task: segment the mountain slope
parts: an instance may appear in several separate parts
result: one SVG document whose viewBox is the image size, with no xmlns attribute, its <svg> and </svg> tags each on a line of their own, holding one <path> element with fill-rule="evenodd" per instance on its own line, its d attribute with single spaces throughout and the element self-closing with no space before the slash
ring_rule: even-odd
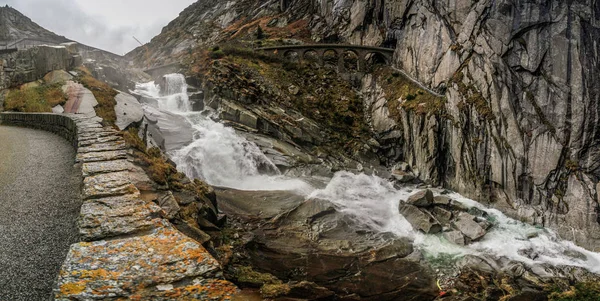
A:
<svg viewBox="0 0 600 301">
<path fill-rule="evenodd" d="M 60 36 L 40 26 L 24 15 L 15 9 L 7 6 L 3 7 L 0 7 L 0 41 L 14 41 L 25 38 L 34 38 L 46 41 L 59 43 L 68 42 L 69 40 L 63 36 Z"/>
</svg>

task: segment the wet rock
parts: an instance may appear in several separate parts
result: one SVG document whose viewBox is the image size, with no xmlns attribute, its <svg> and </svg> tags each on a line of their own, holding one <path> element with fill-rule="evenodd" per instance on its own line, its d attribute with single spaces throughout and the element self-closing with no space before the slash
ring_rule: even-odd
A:
<svg viewBox="0 0 600 301">
<path fill-rule="evenodd" d="M 444 195 L 434 196 L 433 204 L 436 205 L 449 206 L 452 201 L 452 199 L 451 198 Z"/>
<path fill-rule="evenodd" d="M 125 130 L 130 124 L 140 122 L 144 116 L 144 112 L 142 107 L 138 100 L 133 96 L 123 92 L 119 92 L 118 96 L 115 96 L 115 100 L 117 103 L 115 107 L 115 112 L 117 119 L 115 125 L 121 130 Z"/>
<path fill-rule="evenodd" d="M 166 218 L 170 220 L 178 216 L 179 213 L 181 209 L 171 191 L 168 191 L 160 196 L 158 199 L 158 204 L 166 213 Z"/>
<path fill-rule="evenodd" d="M 401 203 L 399 207 L 399 211 L 414 228 L 422 231 L 427 234 L 433 234 L 438 233 L 442 231 L 442 227 L 438 221 L 428 212 L 421 210 L 417 207 L 409 204 L 405 204 Z"/>
<path fill-rule="evenodd" d="M 461 212 L 458 216 L 456 220 L 452 222 L 453 227 L 462 232 L 465 236 L 474 241 L 482 237 L 486 234 L 486 231 L 475 221 L 475 217 L 465 212 Z"/>
<path fill-rule="evenodd" d="M 436 219 L 442 223 L 443 224 L 447 224 L 451 221 L 452 217 L 452 212 L 449 211 L 440 207 L 435 207 L 434 209 L 433 207 L 432 213 Z"/>
<path fill-rule="evenodd" d="M 413 253 L 414 249 L 411 242 L 406 239 L 400 239 L 392 241 L 392 243 L 385 246 L 376 250 L 372 258 L 373 261 L 383 261 L 394 258 L 403 258 L 408 256 Z"/>
<path fill-rule="evenodd" d="M 392 176 L 395 180 L 401 183 L 408 183 L 416 179 L 415 175 L 410 172 L 406 172 L 399 170 L 395 170 L 394 172 L 393 170 Z"/>
<path fill-rule="evenodd" d="M 444 232 L 443 235 L 444 238 L 453 243 L 458 245 L 463 246 L 465 245 L 465 238 L 461 232 L 459 231 L 450 231 L 448 232 Z"/>
<path fill-rule="evenodd" d="M 472 255 L 466 255 L 455 264 L 460 269 L 467 268 L 487 273 L 494 273 L 496 270 L 488 261 L 481 257 L 476 256 Z"/>
<path fill-rule="evenodd" d="M 455 200 L 451 200 L 449 205 L 451 210 L 457 211 L 468 212 L 469 208 L 469 207 L 460 202 Z"/>
<path fill-rule="evenodd" d="M 243 287 L 250 287 L 259 288 L 267 284 L 280 284 L 283 282 L 276 277 L 270 274 L 266 273 L 261 273 L 253 270 L 252 267 L 246 266 L 240 266 L 232 268 L 233 276 L 238 284 Z"/>
<path fill-rule="evenodd" d="M 410 170 L 410 165 L 408 163 L 404 162 L 400 162 L 395 165 L 394 166 L 392 170 L 399 170 L 405 172 L 411 171 Z"/>
<path fill-rule="evenodd" d="M 333 205 L 325 200 L 313 199 L 296 203 L 292 209 L 272 210 L 281 205 L 279 192 L 252 192 L 261 196 L 256 202 L 244 197 L 237 201 L 230 197 L 221 197 L 220 189 L 217 189 L 220 205 L 224 212 L 231 214 L 235 212 L 237 216 L 247 216 L 244 220 L 249 224 L 259 216 L 261 221 L 252 232 L 251 241 L 247 244 L 246 255 L 252 266 L 269 273 L 284 281 L 298 282 L 307 281 L 313 282 L 317 285 L 302 286 L 302 291 L 330 293 L 318 287 L 323 287 L 332 292 L 341 299 L 351 296 L 373 300 L 395 300 L 403 298 L 416 299 L 433 299 L 437 293 L 432 272 L 428 267 L 411 258 L 408 254 L 412 254 L 412 243 L 407 240 L 396 240 L 392 237 L 382 237 L 360 227 L 348 216 L 337 211 Z M 263 286 L 261 291 L 278 292 L 284 296 L 294 290 L 288 285 Z M 271 197 L 279 202 L 271 202 Z M 284 203 L 283 208 L 289 205 Z"/>
<path fill-rule="evenodd" d="M 432 190 L 426 189 L 418 192 L 412 195 L 407 199 L 406 203 L 414 206 L 421 207 L 427 207 L 433 204 L 433 199 L 434 199 Z"/>
<path fill-rule="evenodd" d="M 266 298 L 291 298 L 305 300 L 330 300 L 335 294 L 334 292 L 313 282 L 305 281 L 293 282 L 288 284 L 268 285 L 262 288 L 261 291 L 262 296 Z"/>
<path fill-rule="evenodd" d="M 470 209 L 469 207 L 468 213 L 472 215 L 477 217 L 486 218 L 488 215 L 488 213 L 480 209 L 475 207 L 471 207 Z"/>
<path fill-rule="evenodd" d="M 477 218 L 476 220 L 479 225 L 485 230 L 487 231 L 493 227 L 493 224 L 485 219 L 483 218 Z"/>
</svg>

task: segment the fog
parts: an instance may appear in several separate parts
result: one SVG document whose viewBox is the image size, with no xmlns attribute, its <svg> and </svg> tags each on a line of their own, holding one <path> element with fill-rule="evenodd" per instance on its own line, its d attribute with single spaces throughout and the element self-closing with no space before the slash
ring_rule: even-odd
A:
<svg viewBox="0 0 600 301">
<path fill-rule="evenodd" d="M 18 10 L 41 26 L 58 34 L 85 44 L 110 51 L 119 54 L 125 54 L 140 45 L 133 39 L 133 35 L 145 44 L 153 37 L 160 33 L 161 29 L 177 16 L 184 9 L 197 0 L 54 0 L 0 0 L 2 6 L 8 5 Z"/>
</svg>

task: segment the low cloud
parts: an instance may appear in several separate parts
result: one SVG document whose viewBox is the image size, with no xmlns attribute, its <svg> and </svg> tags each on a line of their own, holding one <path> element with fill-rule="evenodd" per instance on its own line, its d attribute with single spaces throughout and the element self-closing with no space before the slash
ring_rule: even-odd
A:
<svg viewBox="0 0 600 301">
<path fill-rule="evenodd" d="M 195 0 L 175 0 L 166 5 L 164 0 L 102 0 L 0 0 L 0 5 L 8 5 L 18 10 L 41 26 L 59 35 L 63 35 L 70 39 L 92 46 L 110 51 L 119 54 L 125 54 L 140 45 L 133 39 L 133 35 L 143 42 L 147 42 L 153 37 L 158 34 L 165 25 L 176 16 L 178 12 Z M 127 2 L 123 4 L 118 2 Z"/>
</svg>

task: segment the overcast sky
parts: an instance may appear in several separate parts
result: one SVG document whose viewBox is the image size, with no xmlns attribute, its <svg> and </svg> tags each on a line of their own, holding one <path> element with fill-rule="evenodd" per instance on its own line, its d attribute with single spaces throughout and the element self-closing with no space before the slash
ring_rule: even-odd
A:
<svg viewBox="0 0 600 301">
<path fill-rule="evenodd" d="M 124 54 L 140 45 L 131 37 L 134 36 L 144 43 L 148 42 L 153 37 L 160 33 L 161 29 L 178 16 L 180 12 L 197 0 L 0 0 L 0 5 L 8 5 L 18 10 L 41 26 L 59 35 L 63 35 L 70 39 L 92 46 L 110 51 L 119 54 Z"/>
</svg>

